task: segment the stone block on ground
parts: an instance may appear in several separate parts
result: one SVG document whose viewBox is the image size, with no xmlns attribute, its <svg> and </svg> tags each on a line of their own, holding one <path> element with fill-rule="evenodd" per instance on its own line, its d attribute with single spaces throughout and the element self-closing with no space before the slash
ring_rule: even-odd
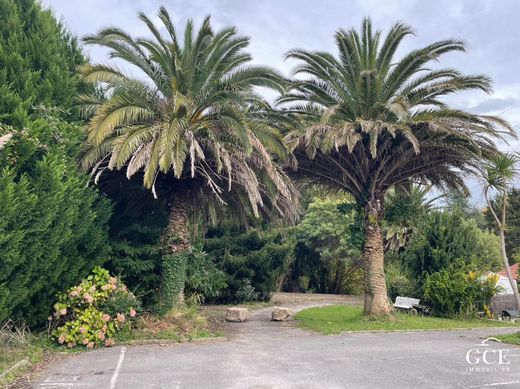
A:
<svg viewBox="0 0 520 389">
<path fill-rule="evenodd" d="M 274 307 L 272 311 L 272 321 L 283 321 L 291 319 L 293 315 L 293 311 L 291 309 L 283 307 Z"/>
<path fill-rule="evenodd" d="M 249 312 L 247 308 L 239 307 L 230 307 L 232 308 L 227 308 L 226 313 L 226 320 L 230 322 L 243 322 L 249 319 Z"/>
</svg>

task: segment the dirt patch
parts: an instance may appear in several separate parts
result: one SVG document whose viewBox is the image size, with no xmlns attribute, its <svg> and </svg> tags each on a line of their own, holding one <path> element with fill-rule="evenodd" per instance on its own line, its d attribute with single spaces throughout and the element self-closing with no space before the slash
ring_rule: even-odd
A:
<svg viewBox="0 0 520 389">
<path fill-rule="evenodd" d="M 207 317 L 214 330 L 225 334 L 228 339 L 259 337 L 269 337 L 284 336 L 285 332 L 279 330 L 292 328 L 296 330 L 296 325 L 293 320 L 278 322 L 271 322 L 271 313 L 274 306 L 281 306 L 289 308 L 295 313 L 303 309 L 314 307 L 329 305 L 353 305 L 358 306 L 363 304 L 363 296 L 295 293 L 274 293 L 270 301 L 265 303 L 235 305 L 249 308 L 250 312 L 250 319 L 243 323 L 230 323 L 225 321 L 225 310 L 231 305 L 219 305 L 205 306 L 201 307 L 203 315 Z"/>
</svg>

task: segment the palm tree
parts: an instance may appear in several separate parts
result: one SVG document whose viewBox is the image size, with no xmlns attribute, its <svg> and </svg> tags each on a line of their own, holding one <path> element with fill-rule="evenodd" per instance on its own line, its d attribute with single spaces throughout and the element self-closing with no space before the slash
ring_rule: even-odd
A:
<svg viewBox="0 0 520 389">
<path fill-rule="evenodd" d="M 413 184 L 408 187 L 394 188 L 388 191 L 385 200 L 385 214 L 383 226 L 384 248 L 384 253 L 391 251 L 397 251 L 406 246 L 417 230 L 418 226 L 418 222 L 434 208 L 435 202 L 446 195 L 444 193 L 433 197 L 431 191 L 431 187 Z"/>
<path fill-rule="evenodd" d="M 484 184 L 484 195 L 489 210 L 493 217 L 498 228 L 499 234 L 501 241 L 501 250 L 504 264 L 507 276 L 511 285 L 518 309 L 520 309 L 520 296 L 517 283 L 514 279 L 510 268 L 506 248 L 506 243 L 505 234 L 507 229 L 506 216 L 506 212 L 508 204 L 508 192 L 515 177 L 518 172 L 516 165 L 520 159 L 517 155 L 504 153 L 505 154 L 499 154 L 493 158 L 485 165 L 485 169 L 483 174 Z M 495 190 L 498 194 L 500 210 L 495 209 L 489 197 L 489 190 Z"/>
<path fill-rule="evenodd" d="M 391 312 L 384 275 L 384 256 L 381 223 L 385 195 L 389 189 L 415 182 L 446 187 L 466 188 L 462 179 L 466 173 L 476 173 L 481 161 L 497 154 L 494 138 L 513 131 L 506 122 L 496 117 L 475 115 L 460 110 L 450 109 L 441 98 L 455 92 L 471 90 L 491 91 L 490 79 L 481 75 L 466 76 L 454 69 L 430 70 L 430 63 L 446 53 L 464 51 L 464 43 L 457 40 L 440 41 L 410 52 L 397 61 L 394 55 L 404 37 L 413 33 L 409 27 L 400 23 L 395 24 L 383 40 L 380 31 L 373 31 L 370 19 L 364 19 L 360 32 L 339 30 L 335 36 L 340 58 L 326 52 L 299 50 L 291 50 L 286 57 L 300 61 L 294 72 L 301 76 L 293 80 L 291 90 L 278 101 L 290 112 L 301 117 L 301 125 L 286 134 L 286 141 L 299 164 L 295 175 L 309 177 L 317 181 L 338 187 L 350 192 L 364 211 L 365 240 L 363 248 L 365 276 L 365 302 L 364 309 L 367 314 L 383 315 Z"/>
<path fill-rule="evenodd" d="M 112 64 L 87 64 L 80 69 L 83 81 L 98 85 L 97 94 L 79 96 L 85 114 L 90 116 L 87 130 L 88 136 L 82 162 L 83 168 L 90 169 L 96 180 L 107 169 L 125 169 L 128 179 L 137 173 L 142 174 L 144 184 L 157 197 L 158 188 L 163 187 L 169 194 L 170 215 L 166 243 L 173 255 L 190 251 L 189 228 L 190 210 L 201 210 L 213 217 L 225 203 L 244 218 L 251 213 L 258 217 L 262 211 L 276 210 L 290 219 L 295 216 L 296 192 L 276 162 L 285 156 L 286 151 L 280 131 L 269 123 L 274 110 L 253 91 L 256 86 L 281 90 L 283 82 L 279 74 L 268 67 L 248 65 L 252 57 L 243 50 L 249 45 L 249 38 L 237 34 L 235 28 L 230 27 L 214 32 L 207 16 L 196 33 L 192 21 L 188 21 L 181 42 L 167 10 L 161 6 L 158 16 L 166 35 L 142 12 L 138 18 L 147 25 L 153 39 L 135 38 L 117 27 L 102 28 L 97 34 L 87 36 L 82 40 L 89 45 L 98 45 L 110 49 L 110 57 L 123 61 L 138 72 L 134 77 Z"/>
</svg>

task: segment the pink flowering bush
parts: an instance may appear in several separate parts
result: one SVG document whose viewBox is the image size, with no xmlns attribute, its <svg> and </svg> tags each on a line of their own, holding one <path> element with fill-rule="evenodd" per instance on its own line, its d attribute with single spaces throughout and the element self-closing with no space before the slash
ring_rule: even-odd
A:
<svg viewBox="0 0 520 389">
<path fill-rule="evenodd" d="M 58 295 L 58 301 L 54 306 L 53 322 L 56 328 L 53 335 L 59 344 L 65 345 L 70 348 L 80 345 L 90 349 L 101 346 L 109 347 L 114 345 L 114 335 L 125 326 L 129 326 L 137 315 L 138 303 L 137 299 L 118 278 L 110 276 L 108 271 L 100 267 L 95 267 L 90 275 L 78 285 L 71 288 L 65 293 Z"/>
</svg>

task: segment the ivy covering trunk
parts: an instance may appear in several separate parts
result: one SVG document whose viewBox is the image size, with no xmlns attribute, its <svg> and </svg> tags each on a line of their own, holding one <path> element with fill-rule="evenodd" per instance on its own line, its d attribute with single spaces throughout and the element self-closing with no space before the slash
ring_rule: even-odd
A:
<svg viewBox="0 0 520 389">
<path fill-rule="evenodd" d="M 164 238 L 167 253 L 163 257 L 163 277 L 161 305 L 161 310 L 166 311 L 172 308 L 176 305 L 184 303 L 184 287 L 186 275 L 186 268 L 187 256 L 191 249 L 189 229 L 189 210 L 190 198 L 189 191 L 179 190 L 172 195 L 169 202 L 169 219 Z"/>
</svg>

